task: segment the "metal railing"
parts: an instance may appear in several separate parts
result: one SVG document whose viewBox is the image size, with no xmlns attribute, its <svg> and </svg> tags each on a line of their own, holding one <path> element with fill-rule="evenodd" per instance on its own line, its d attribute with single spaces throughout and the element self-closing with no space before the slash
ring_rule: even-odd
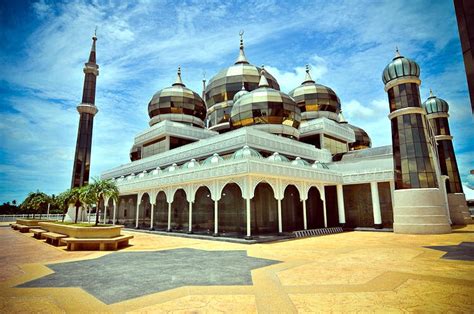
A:
<svg viewBox="0 0 474 314">
<path fill-rule="evenodd" d="M 18 219 L 27 219 L 25 218 L 33 219 L 33 214 L 12 214 L 10 215 L 0 215 L 0 222 L 15 222 L 17 218 Z M 35 219 L 61 220 L 63 219 L 63 214 L 44 214 L 38 215 L 40 214 L 35 214 Z M 95 223 L 96 218 L 96 214 L 95 213 L 92 213 L 88 214 L 84 214 L 80 216 L 82 217 L 78 217 L 78 221 L 81 222 L 88 222 Z M 104 223 L 103 220 L 103 213 L 99 218 L 100 223 Z"/>
</svg>

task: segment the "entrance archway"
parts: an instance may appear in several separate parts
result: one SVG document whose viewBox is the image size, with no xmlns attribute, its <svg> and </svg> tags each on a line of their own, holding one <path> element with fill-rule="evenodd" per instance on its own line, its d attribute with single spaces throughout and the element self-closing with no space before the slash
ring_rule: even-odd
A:
<svg viewBox="0 0 474 314">
<path fill-rule="evenodd" d="M 288 185 L 285 190 L 284 195 L 282 202 L 282 230 L 285 232 L 290 232 L 304 229 L 303 205 L 300 199 L 300 195 L 298 189 L 293 185 Z"/>
<path fill-rule="evenodd" d="M 156 202 L 154 212 L 154 228 L 158 230 L 166 230 L 168 226 L 168 202 L 167 204 L 166 194 L 162 191 L 161 191 L 157 194 L 156 198 Z"/>
<path fill-rule="evenodd" d="M 221 198 L 218 203 L 219 210 L 218 213 L 218 225 L 219 233 L 225 235 L 246 235 L 246 215 L 245 204 L 240 187 L 234 183 L 228 183 L 222 191 Z"/>
<path fill-rule="evenodd" d="M 186 192 L 182 189 L 180 189 L 175 192 L 172 204 L 171 211 L 171 229 L 174 231 L 188 231 L 189 221 L 189 204 L 186 198 Z"/>
<path fill-rule="evenodd" d="M 251 229 L 253 235 L 276 233 L 278 232 L 278 216 L 277 201 L 274 196 L 274 192 L 271 186 L 267 183 L 261 182 L 255 187 L 254 197 L 251 201 Z"/>
<path fill-rule="evenodd" d="M 198 233 L 213 234 L 214 214 L 214 203 L 211 197 L 210 191 L 207 187 L 203 186 L 196 191 L 195 200 L 193 205 L 192 216 L 192 231 Z"/>
<path fill-rule="evenodd" d="M 319 190 L 315 187 L 311 187 L 308 193 L 308 199 L 306 200 L 307 220 L 307 228 L 310 229 L 324 228 L 324 209 L 323 202 L 321 198 Z"/>
</svg>

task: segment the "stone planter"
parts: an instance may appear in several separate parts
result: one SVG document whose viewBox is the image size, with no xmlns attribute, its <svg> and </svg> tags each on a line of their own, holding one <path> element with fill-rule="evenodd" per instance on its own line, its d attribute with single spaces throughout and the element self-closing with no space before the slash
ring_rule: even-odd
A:
<svg viewBox="0 0 474 314">
<path fill-rule="evenodd" d="M 38 226 L 38 223 L 41 222 L 50 222 L 53 220 L 37 219 L 16 219 L 16 223 L 19 224 L 27 226 Z"/>
<path fill-rule="evenodd" d="M 44 229 L 50 232 L 58 233 L 68 235 L 69 237 L 80 238 L 112 238 L 120 236 L 123 226 L 119 225 L 110 226 L 92 227 L 87 227 L 68 225 L 59 224 L 48 222 L 40 222 L 39 225 Z"/>
</svg>

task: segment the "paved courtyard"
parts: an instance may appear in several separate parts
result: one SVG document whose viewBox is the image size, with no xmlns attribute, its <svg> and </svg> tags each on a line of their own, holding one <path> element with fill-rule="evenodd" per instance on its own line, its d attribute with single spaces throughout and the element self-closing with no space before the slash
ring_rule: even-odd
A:
<svg viewBox="0 0 474 314">
<path fill-rule="evenodd" d="M 377 232 L 353 232 L 319 237 L 251 245 L 165 236 L 134 232 L 124 232 L 135 235 L 130 247 L 117 252 L 67 252 L 63 247 L 57 248 L 38 241 L 29 234 L 21 234 L 6 227 L 0 227 L 0 313 L 23 312 L 53 313 L 66 312 L 221 312 L 243 313 L 263 312 L 396 311 L 474 312 L 474 225 L 454 230 L 453 234 L 419 236 Z"/>
</svg>

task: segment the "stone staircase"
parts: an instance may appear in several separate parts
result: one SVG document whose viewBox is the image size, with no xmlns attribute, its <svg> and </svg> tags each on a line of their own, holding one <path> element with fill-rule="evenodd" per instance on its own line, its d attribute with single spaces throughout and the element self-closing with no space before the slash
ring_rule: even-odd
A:
<svg viewBox="0 0 474 314">
<path fill-rule="evenodd" d="M 326 228 L 314 229 L 304 230 L 294 231 L 293 233 L 296 238 L 308 237 L 315 236 L 319 236 L 333 234 L 342 233 L 343 231 L 342 227 L 329 227 L 331 228 Z"/>
</svg>

